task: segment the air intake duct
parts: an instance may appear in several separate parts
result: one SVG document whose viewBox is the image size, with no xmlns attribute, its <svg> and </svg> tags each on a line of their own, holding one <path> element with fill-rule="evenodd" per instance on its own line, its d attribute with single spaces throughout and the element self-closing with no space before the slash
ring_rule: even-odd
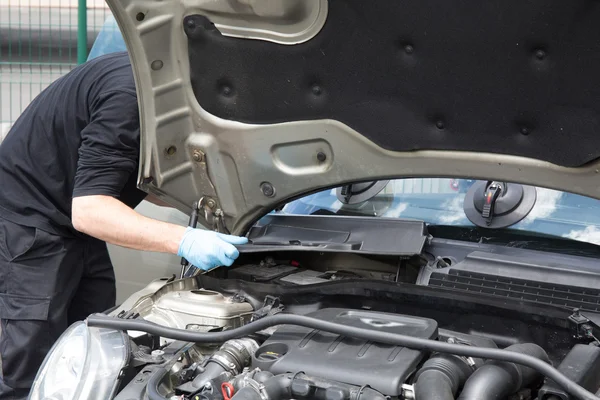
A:
<svg viewBox="0 0 600 400">
<path fill-rule="evenodd" d="M 473 373 L 467 380 L 459 397 L 458 400 L 471 400 L 502 399 L 530 385 L 542 376 L 532 369 L 524 366 L 509 362 L 495 361 L 492 360 L 487 362 Z M 531 343 L 525 344 L 518 344 L 510 346 L 506 350 L 528 355 L 549 363 L 549 359 L 545 351 L 540 347 Z"/>
</svg>

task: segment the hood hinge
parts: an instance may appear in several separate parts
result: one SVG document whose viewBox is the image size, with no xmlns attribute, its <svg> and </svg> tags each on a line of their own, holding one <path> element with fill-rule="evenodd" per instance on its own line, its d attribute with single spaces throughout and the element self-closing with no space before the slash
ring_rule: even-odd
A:
<svg viewBox="0 0 600 400">
<path fill-rule="evenodd" d="M 197 211 L 204 211 L 204 219 L 209 227 L 213 230 L 222 233 L 226 234 L 230 234 L 230 232 L 227 228 L 225 224 L 224 213 L 215 200 L 211 198 L 206 197 L 202 197 L 197 204 Z"/>
</svg>

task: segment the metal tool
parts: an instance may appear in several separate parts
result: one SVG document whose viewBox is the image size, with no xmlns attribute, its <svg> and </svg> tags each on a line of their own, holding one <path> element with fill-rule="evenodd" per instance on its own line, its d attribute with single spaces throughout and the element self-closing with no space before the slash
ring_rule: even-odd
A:
<svg viewBox="0 0 600 400">
<path fill-rule="evenodd" d="M 192 228 L 196 228 L 197 227 L 199 208 L 199 202 L 194 202 L 192 206 L 192 211 L 190 215 L 188 226 Z M 184 278 L 186 274 L 190 267 L 194 268 L 183 256 L 181 259 L 181 269 L 180 278 Z"/>
</svg>

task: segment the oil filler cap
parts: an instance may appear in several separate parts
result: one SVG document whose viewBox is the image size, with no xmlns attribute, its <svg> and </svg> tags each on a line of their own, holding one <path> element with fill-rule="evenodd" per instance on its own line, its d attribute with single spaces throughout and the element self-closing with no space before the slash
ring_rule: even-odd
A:
<svg viewBox="0 0 600 400">
<path fill-rule="evenodd" d="M 517 184 L 494 181 L 479 181 L 472 185 L 466 194 L 463 207 L 465 214 L 470 221 L 477 226 L 485 228 L 497 229 L 511 226 L 517 223 L 527 216 L 531 211 L 536 203 L 537 195 L 535 187 Z"/>
</svg>

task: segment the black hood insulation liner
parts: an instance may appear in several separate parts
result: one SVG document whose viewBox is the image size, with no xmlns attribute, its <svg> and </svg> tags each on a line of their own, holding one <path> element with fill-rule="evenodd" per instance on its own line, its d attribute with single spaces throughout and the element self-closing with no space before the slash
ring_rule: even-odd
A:
<svg viewBox="0 0 600 400">
<path fill-rule="evenodd" d="M 188 15 L 182 23 L 188 40 L 192 86 L 199 104 L 211 114 L 226 119 L 249 123 L 267 124 L 303 120 L 332 119 L 344 123 L 385 149 L 397 151 L 426 150 L 450 150 L 508 154 L 538 159 L 569 167 L 581 166 L 600 157 L 600 31 L 597 26 L 600 19 L 600 2 L 585 0 L 492 0 L 483 2 L 471 0 L 444 1 L 422 0 L 329 0 L 326 24 L 314 39 L 295 45 L 283 45 L 264 41 L 225 37 L 203 15 Z"/>
</svg>

